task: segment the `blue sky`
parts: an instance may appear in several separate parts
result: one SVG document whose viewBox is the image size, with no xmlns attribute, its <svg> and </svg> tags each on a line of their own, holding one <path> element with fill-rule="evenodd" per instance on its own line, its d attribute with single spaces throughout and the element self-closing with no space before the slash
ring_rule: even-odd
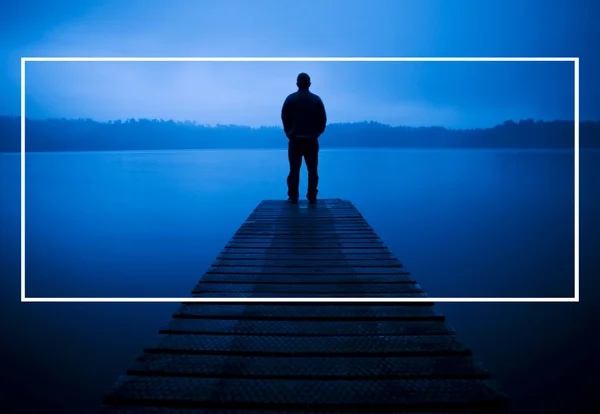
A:
<svg viewBox="0 0 600 414">
<path fill-rule="evenodd" d="M 496 1 L 459 0 L 283 1 L 74 1 L 38 2 L 25 0 L 4 6 L 0 22 L 0 62 L 8 75 L 0 80 L 0 114 L 19 115 L 20 56 L 224 56 L 570 56 L 581 58 L 581 119 L 600 120 L 599 56 L 592 41 L 600 38 L 600 7 L 594 0 Z M 573 67 L 571 63 L 143 63 L 31 63 L 27 67 L 27 117 L 81 117 L 101 120 L 140 117 L 191 120 L 206 124 L 279 125 L 280 105 L 287 94 L 295 90 L 295 74 L 304 70 L 313 77 L 313 91 L 323 97 L 331 122 L 374 120 L 391 124 L 460 127 L 492 126 L 506 119 L 573 119 Z"/>
</svg>

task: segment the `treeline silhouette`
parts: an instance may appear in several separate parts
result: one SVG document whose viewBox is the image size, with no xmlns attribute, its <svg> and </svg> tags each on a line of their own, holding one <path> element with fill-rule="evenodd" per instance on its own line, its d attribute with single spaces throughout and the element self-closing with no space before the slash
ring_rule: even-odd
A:
<svg viewBox="0 0 600 414">
<path fill-rule="evenodd" d="M 58 119 L 38 120 L 26 118 L 26 151 L 146 150 L 185 149 L 282 148 L 287 147 L 287 140 L 280 127 L 264 127 L 256 128 L 234 125 L 204 126 L 191 121 L 181 121 L 148 119 L 129 119 L 125 121 L 96 122 L 90 119 Z M 374 122 L 345 123 L 329 124 L 325 133 L 320 139 L 323 146 L 328 148 L 355 147 L 440 148 L 574 148 L 574 121 L 536 121 L 528 119 L 515 122 L 509 120 L 492 128 L 464 129 L 449 129 L 441 127 L 416 127 L 392 126 Z M 0 152 L 20 152 L 20 117 L 5 117 L 0 117 Z M 580 122 L 580 146 L 590 148 L 600 148 L 600 122 Z"/>
</svg>

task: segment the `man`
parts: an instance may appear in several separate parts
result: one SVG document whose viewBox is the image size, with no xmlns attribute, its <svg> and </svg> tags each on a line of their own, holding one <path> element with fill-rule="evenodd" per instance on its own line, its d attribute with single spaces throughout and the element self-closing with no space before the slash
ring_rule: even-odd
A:
<svg viewBox="0 0 600 414">
<path fill-rule="evenodd" d="M 311 83 L 309 75 L 305 73 L 300 73 L 297 78 L 298 91 L 289 95 L 285 100 L 282 109 L 281 115 L 284 131 L 289 140 L 288 147 L 288 155 L 290 170 L 287 180 L 288 192 L 288 201 L 293 204 L 298 204 L 300 171 L 302 163 L 302 157 L 304 157 L 308 172 L 308 187 L 307 198 L 311 204 L 316 203 L 318 190 L 318 159 L 319 145 L 318 138 L 324 132 L 326 125 L 326 115 L 323 103 L 319 96 L 309 91 Z"/>
</svg>

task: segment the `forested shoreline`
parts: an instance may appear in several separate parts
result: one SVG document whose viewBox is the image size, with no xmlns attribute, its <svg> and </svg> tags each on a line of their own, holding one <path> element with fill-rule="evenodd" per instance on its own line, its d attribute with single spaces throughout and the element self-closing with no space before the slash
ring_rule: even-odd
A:
<svg viewBox="0 0 600 414">
<path fill-rule="evenodd" d="M 123 121 L 100 122 L 89 119 L 62 119 L 42 120 L 26 119 L 26 151 L 79 151 L 112 150 L 221 149 L 285 148 L 288 142 L 281 127 L 262 127 L 256 128 L 234 125 L 205 126 L 188 121 L 145 119 L 130 119 Z M 390 126 L 376 122 L 338 123 L 329 124 L 325 132 L 320 139 L 323 147 L 334 148 L 364 147 L 425 148 L 574 148 L 574 121 L 537 121 L 529 119 L 516 122 L 508 121 L 490 128 L 466 129 L 451 129 L 440 127 L 418 127 Z M 0 152 L 20 152 L 20 117 L 2 116 L 0 120 Z M 585 121 L 580 123 L 580 146 L 584 148 L 600 148 L 600 122 Z"/>
</svg>

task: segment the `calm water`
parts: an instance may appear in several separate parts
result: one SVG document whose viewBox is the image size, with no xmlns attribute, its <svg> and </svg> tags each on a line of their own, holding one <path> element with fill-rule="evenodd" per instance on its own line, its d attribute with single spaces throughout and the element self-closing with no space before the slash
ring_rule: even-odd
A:
<svg viewBox="0 0 600 414">
<path fill-rule="evenodd" d="M 262 199 L 284 199 L 287 162 L 285 150 L 238 151 L 119 152 L 27 154 L 26 296 L 63 297 L 185 297 L 238 227 Z M 322 150 L 320 162 L 320 197 L 350 199 L 430 295 L 438 297 L 570 297 L 574 293 L 573 151 L 403 150 L 360 150 Z M 21 411 L 80 413 L 94 408 L 105 392 L 145 346 L 155 343 L 157 329 L 168 321 L 178 304 L 21 304 L 19 300 L 19 154 L 0 154 L 0 236 L 1 306 L 6 332 L 0 373 L 8 400 L 21 400 Z M 462 337 L 505 388 L 515 403 L 515 412 L 561 410 L 572 412 L 598 398 L 592 386 L 600 364 L 591 358 L 596 349 L 589 339 L 600 321 L 597 314 L 600 226 L 599 218 L 600 152 L 581 152 L 581 304 L 438 304 Z M 307 185 L 304 170 L 301 186 Z"/>
</svg>

